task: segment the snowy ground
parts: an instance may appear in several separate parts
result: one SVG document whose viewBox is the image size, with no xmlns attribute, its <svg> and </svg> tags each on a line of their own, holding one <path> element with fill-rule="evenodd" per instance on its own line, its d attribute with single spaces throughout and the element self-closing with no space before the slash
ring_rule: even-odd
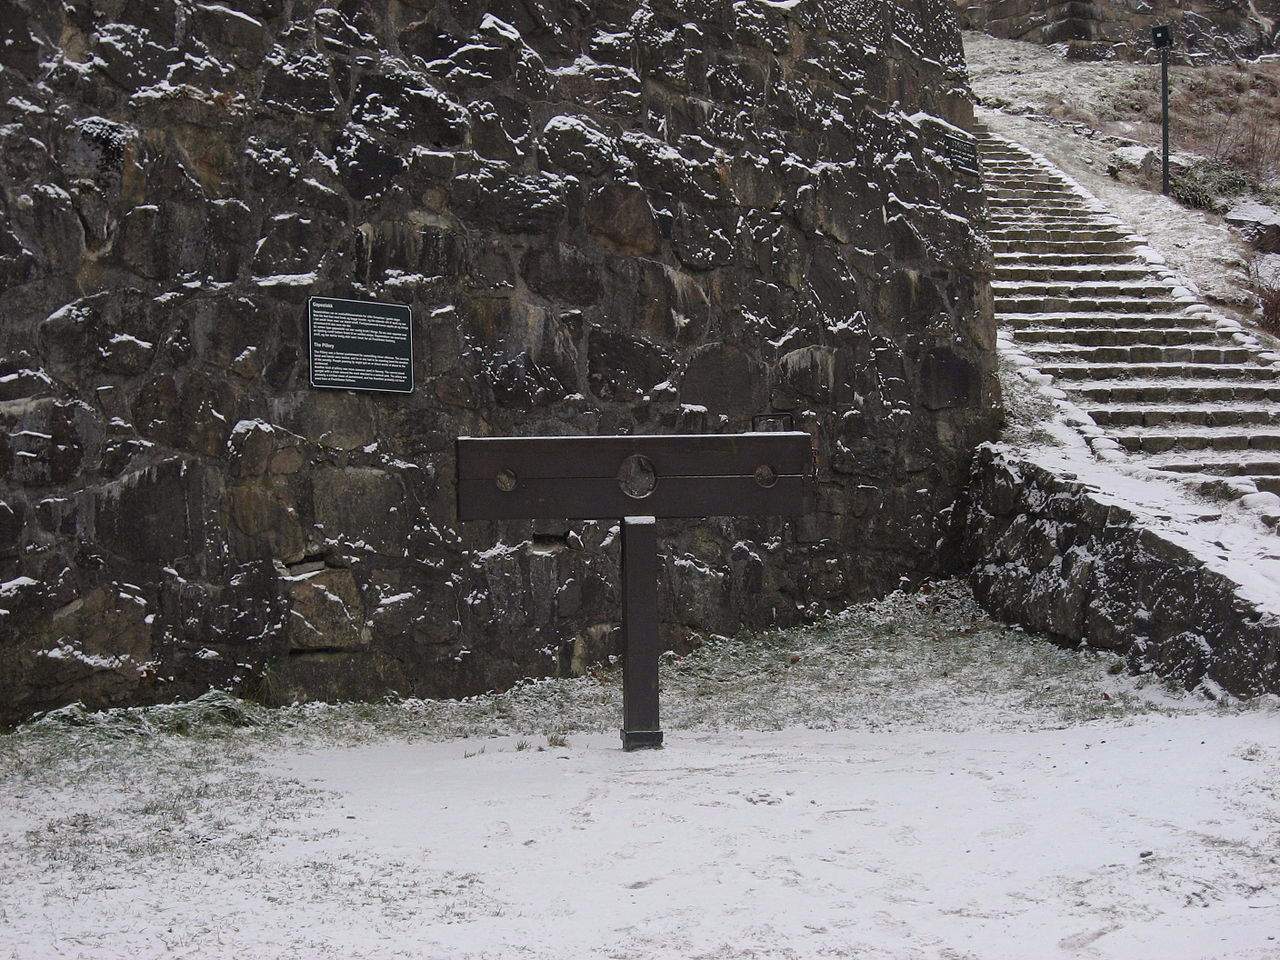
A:
<svg viewBox="0 0 1280 960">
<path fill-rule="evenodd" d="M 1188 208 L 1151 190 L 1117 181 L 1106 173 L 1106 158 L 1118 145 L 1093 129 L 1047 116 L 1045 112 L 1067 100 L 1083 115 L 1106 114 L 1106 100 L 1141 75 L 1158 83 L 1158 66 L 1126 63 L 1075 63 L 1044 46 L 966 32 L 965 47 L 973 92 L 980 100 L 1008 105 L 1002 109 L 978 108 L 978 118 L 994 132 L 1048 158 L 1103 202 L 1109 210 L 1149 240 L 1175 271 L 1191 279 L 1209 300 L 1243 322 L 1255 323 L 1257 319 L 1248 296 L 1247 263 L 1253 252 L 1217 215 Z M 1111 123 L 1117 134 L 1145 138 L 1151 131 Z"/>
<path fill-rule="evenodd" d="M 663 669 L 668 749 L 625 755 L 617 748 L 617 675 L 527 685 L 507 695 L 464 701 L 260 710 L 217 698 L 202 706 L 61 717 L 0 739 L 0 957 L 469 958 L 1044 958 L 1065 957 L 1260 958 L 1280 955 L 1280 713 L 1271 702 L 1244 708 L 1171 692 L 1151 678 L 1128 678 L 1106 654 L 1065 650 L 987 620 L 959 586 L 948 585 L 860 607 L 814 628 L 711 643 Z"/>
</svg>

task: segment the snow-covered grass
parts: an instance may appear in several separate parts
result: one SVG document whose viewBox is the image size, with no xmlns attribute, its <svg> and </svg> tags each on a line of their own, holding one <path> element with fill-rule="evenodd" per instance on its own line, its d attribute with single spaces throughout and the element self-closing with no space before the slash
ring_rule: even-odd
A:
<svg viewBox="0 0 1280 960">
<path fill-rule="evenodd" d="M 998 354 L 997 374 L 1000 382 L 1004 420 L 1000 436 L 1001 441 L 1015 447 L 1044 446 L 1058 446 L 1059 440 L 1045 427 L 1060 417 L 1058 404 L 1042 392 L 1041 388 L 1027 379 L 1005 350 Z"/>
<path fill-rule="evenodd" d="M 98 713 L 66 709 L 0 739 L 0 957 L 533 957 L 1049 957 L 1078 955 L 1143 957 L 1149 936 L 1180 949 L 1228 933 L 1241 958 L 1267 939 L 1280 868 L 1261 851 L 1276 838 L 1277 714 L 1267 705 L 1214 702 L 1124 674 L 1113 656 L 1066 649 L 987 619 L 961 584 L 949 583 L 859 606 L 810 627 L 707 642 L 662 667 L 665 751 L 624 755 L 618 748 L 618 675 L 612 670 L 573 680 L 528 682 L 507 693 L 468 699 L 262 708 L 215 693 L 191 704 Z M 1161 956 L 1215 956 L 1187 948 Z"/>
<path fill-rule="evenodd" d="M 961 581 L 945 581 L 909 595 L 899 592 L 824 618 L 811 626 L 697 640 L 687 656 L 666 655 L 661 665 L 664 723 L 668 729 L 779 729 L 791 725 L 825 729 L 926 723 L 932 726 L 971 723 L 971 711 L 989 711 L 992 699 L 1024 698 L 1016 715 L 1021 724 L 1036 716 L 1043 722 L 1169 708 L 1182 701 L 1151 700 L 1156 682 L 1109 679 L 1123 664 L 1107 653 L 1065 649 L 986 616 Z M 349 742 L 389 736 L 438 740 L 491 736 L 531 736 L 604 731 L 616 727 L 621 704 L 620 670 L 599 668 L 583 678 L 526 680 L 508 691 L 456 700 L 391 699 L 380 703 L 308 703 L 269 709 L 214 691 L 188 703 L 89 712 L 77 705 L 50 712 L 0 741 L 0 760 L 31 750 L 42 764 L 54 759 L 43 751 L 128 749 L 126 741 L 175 734 L 205 740 L 272 743 Z M 944 716 L 937 715 L 935 699 L 949 704 Z"/>
</svg>

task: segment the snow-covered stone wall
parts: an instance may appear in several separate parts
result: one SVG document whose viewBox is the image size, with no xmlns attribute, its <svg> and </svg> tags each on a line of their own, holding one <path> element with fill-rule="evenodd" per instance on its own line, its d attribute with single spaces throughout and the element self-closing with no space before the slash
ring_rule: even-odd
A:
<svg viewBox="0 0 1280 960">
<path fill-rule="evenodd" d="M 1173 27 L 1175 39 L 1173 58 L 1179 62 L 1254 57 L 1280 49 L 1280 0 L 1075 0 L 954 0 L 964 26 L 1000 37 L 1046 44 L 1062 44 L 1071 58 L 1093 60 L 1117 58 L 1132 60 L 1152 59 L 1156 56 L 1150 45 L 1150 27 L 1167 23 Z"/>
<path fill-rule="evenodd" d="M 819 510 L 804 523 L 711 521 L 663 528 L 665 636 L 785 623 L 937 571 L 939 524 L 992 425 L 994 336 L 982 245 L 971 225 L 982 197 L 945 148 L 945 137 L 970 120 L 959 35 L 948 0 L 678 0 L 586 3 L 581 0 L 225 0 L 0 0 L 0 712 L 11 717 L 77 699 L 99 704 L 164 700 L 219 686 L 267 699 L 462 694 L 585 665 L 608 651 L 616 612 L 617 539 L 609 524 L 455 524 L 452 449 L 455 436 L 749 430 L 754 413 L 786 414 L 813 435 L 819 463 Z M 310 390 L 304 312 L 308 295 L 388 299 L 414 309 L 416 390 L 410 396 Z"/>
<path fill-rule="evenodd" d="M 998 445 L 983 445 L 974 462 L 974 480 L 956 517 L 973 588 L 980 602 L 992 615 L 1068 640 L 1122 653 L 1133 670 L 1154 670 L 1192 687 L 1199 685 L 1241 696 L 1280 694 L 1280 619 L 1250 600 L 1237 582 L 1208 568 L 1196 551 L 1157 531 L 1130 510 L 1066 474 L 1059 474 Z"/>
</svg>

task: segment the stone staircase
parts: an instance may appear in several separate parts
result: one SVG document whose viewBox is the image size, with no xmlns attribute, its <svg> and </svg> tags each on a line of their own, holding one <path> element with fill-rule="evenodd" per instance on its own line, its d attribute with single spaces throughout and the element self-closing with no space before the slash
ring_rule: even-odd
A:
<svg viewBox="0 0 1280 960">
<path fill-rule="evenodd" d="M 1235 321 L 1216 314 L 1138 237 L 1047 162 L 1001 138 L 982 131 L 978 136 L 989 202 L 988 233 L 994 256 L 993 294 L 1002 343 L 1024 366 L 1033 366 L 1052 395 L 1071 401 L 1084 413 L 1076 422 L 1099 457 L 1123 457 L 1169 476 L 1181 476 L 1202 491 L 1240 497 L 1263 492 L 1280 494 L 1280 361 Z"/>
</svg>

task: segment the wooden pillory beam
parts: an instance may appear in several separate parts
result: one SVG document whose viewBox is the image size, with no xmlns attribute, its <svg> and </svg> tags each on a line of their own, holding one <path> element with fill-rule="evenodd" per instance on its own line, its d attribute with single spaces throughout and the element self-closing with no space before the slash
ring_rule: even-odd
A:
<svg viewBox="0 0 1280 960">
<path fill-rule="evenodd" d="M 623 722 L 621 732 L 624 750 L 662 746 L 659 718 L 656 518 L 686 518 L 716 516 L 801 516 L 809 510 L 814 478 L 810 436 L 802 431 L 734 434 L 583 437 L 457 438 L 457 512 L 459 520 L 618 519 L 622 525 Z"/>
</svg>

